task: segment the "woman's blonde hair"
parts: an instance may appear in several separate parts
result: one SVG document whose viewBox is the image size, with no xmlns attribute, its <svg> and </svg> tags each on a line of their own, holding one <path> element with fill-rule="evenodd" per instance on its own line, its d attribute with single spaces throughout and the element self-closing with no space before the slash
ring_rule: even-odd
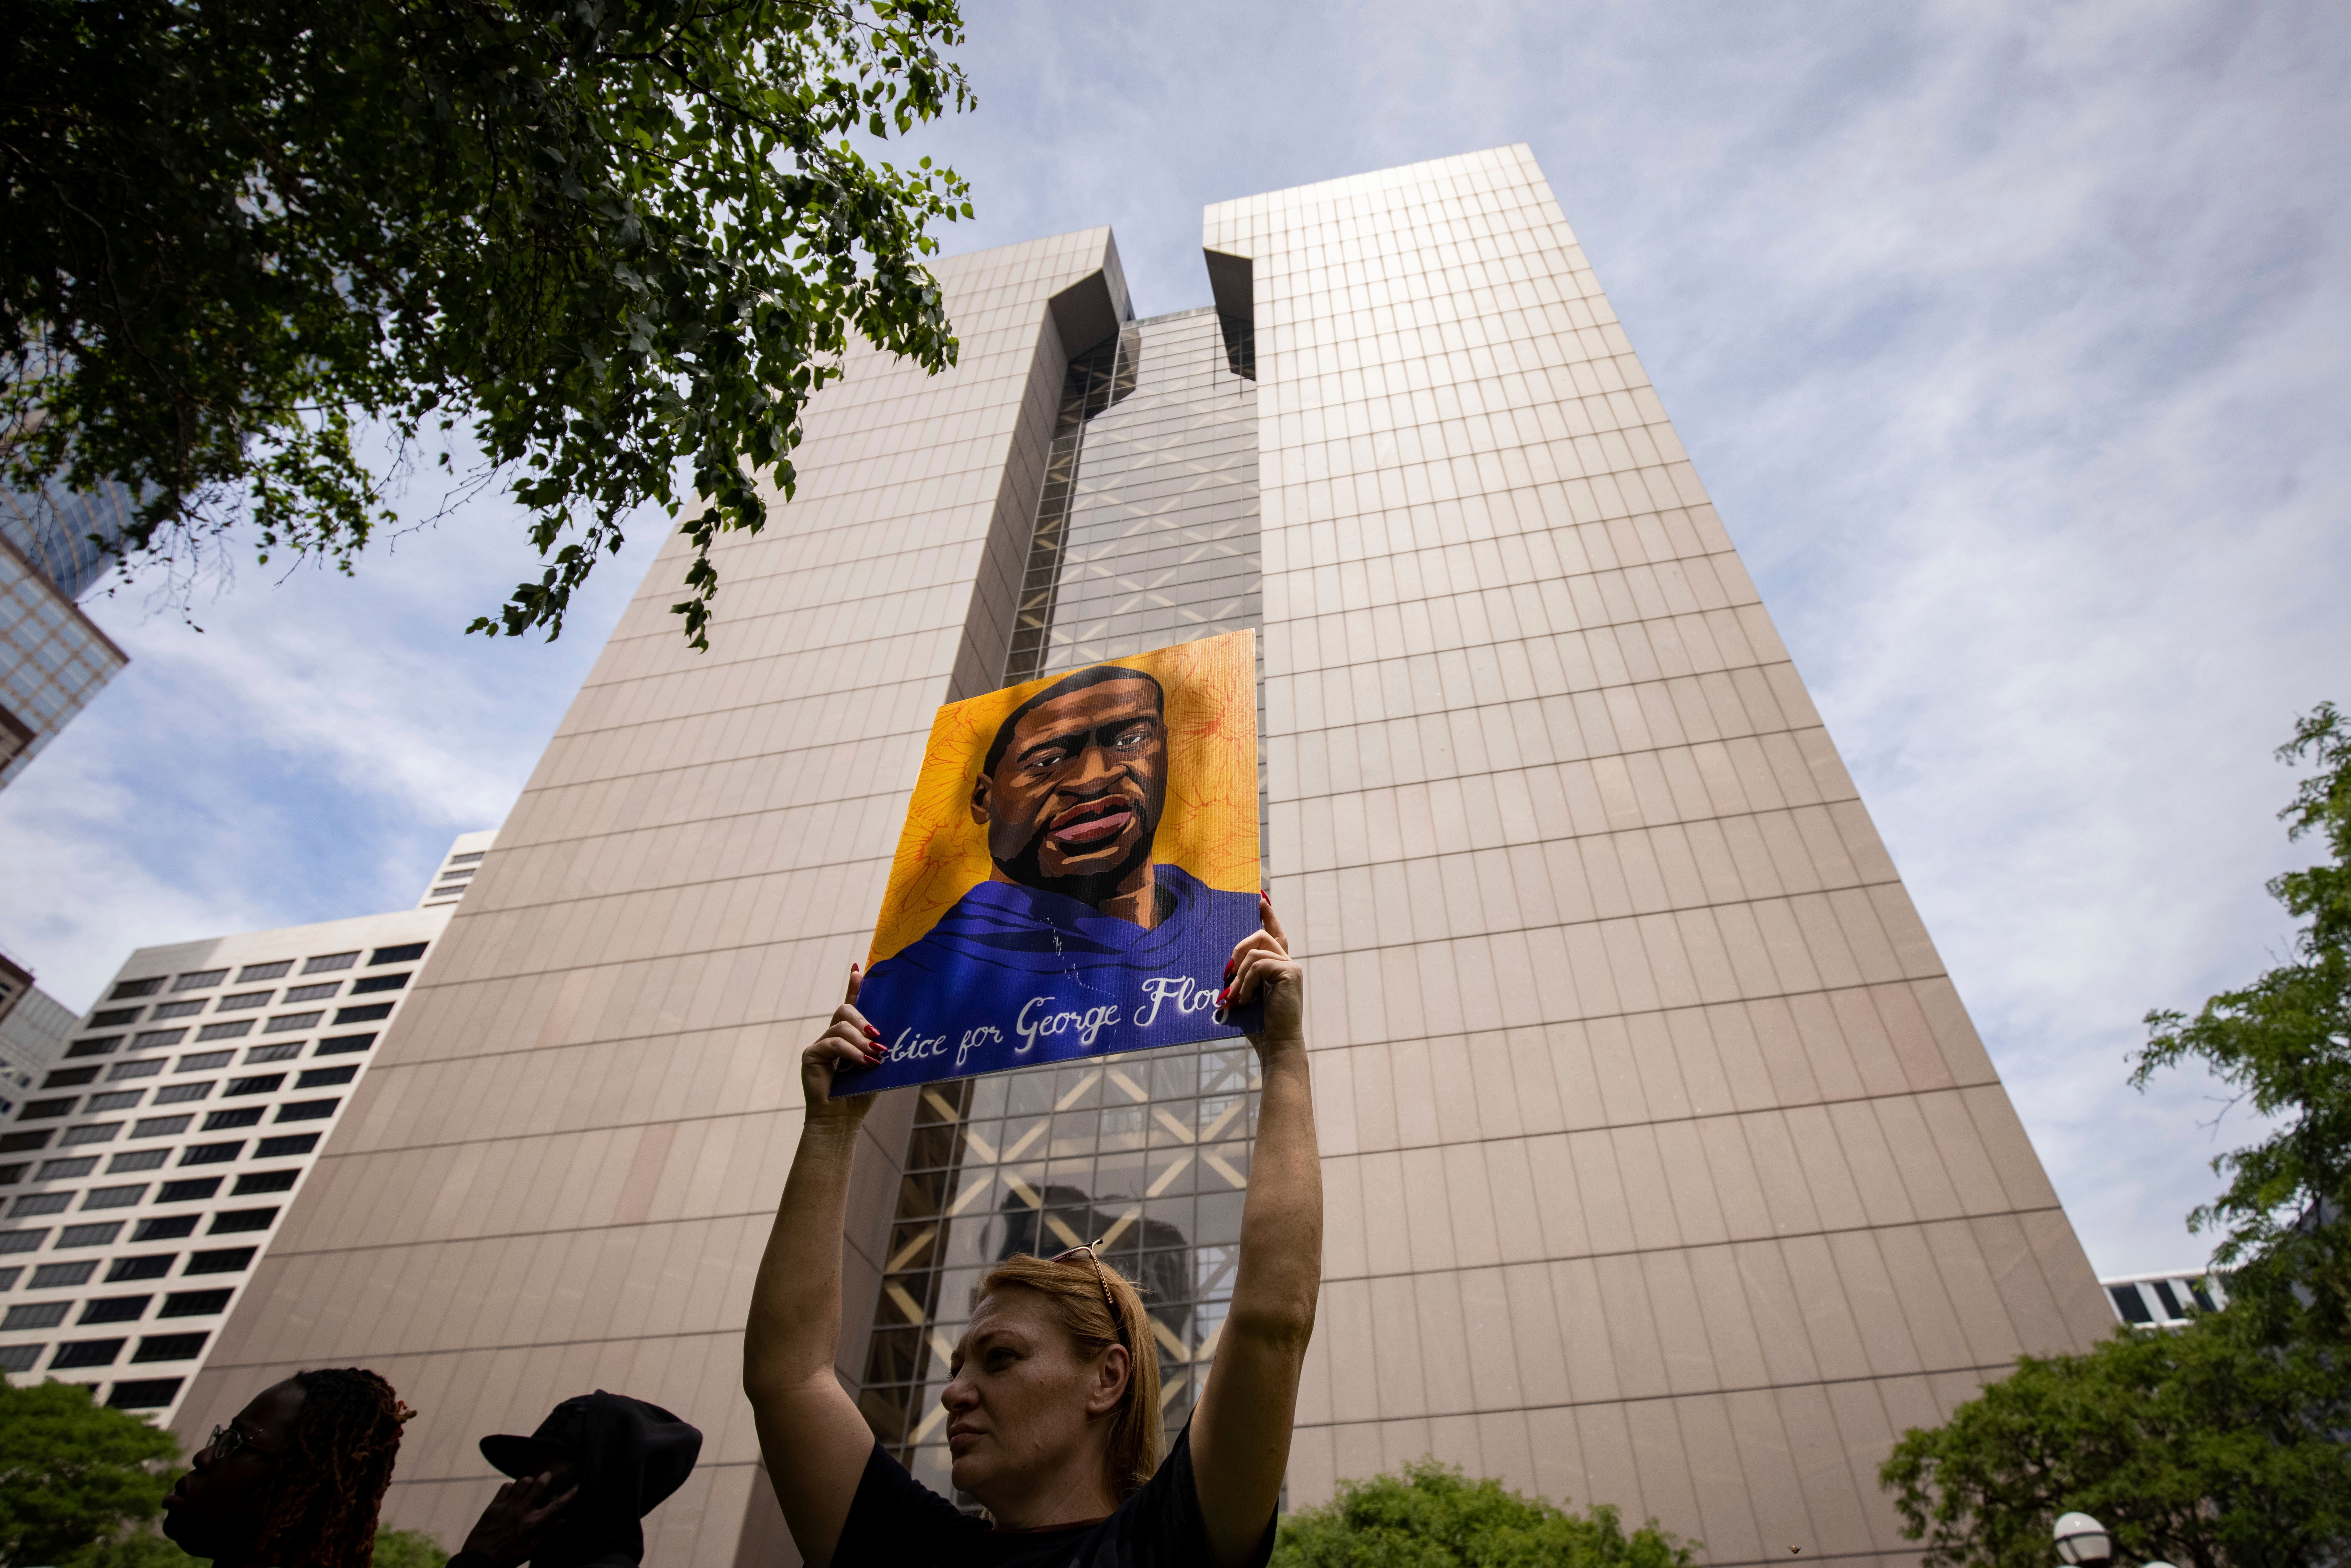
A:
<svg viewBox="0 0 2351 1568">
<path fill-rule="evenodd" d="M 985 1275 L 974 1295 L 973 1308 L 1001 1289 L 1017 1288 L 1031 1291 L 1047 1300 L 1056 1318 L 1073 1341 L 1081 1361 L 1091 1362 L 1116 1343 L 1127 1348 L 1130 1372 L 1120 1406 L 1112 1415 L 1106 1457 L 1107 1481 L 1113 1496 L 1123 1501 L 1141 1488 L 1158 1469 L 1162 1438 L 1159 1360 L 1150 1323 L 1137 1290 L 1115 1267 L 1081 1250 L 1061 1261 L 1021 1254 L 1003 1261 Z"/>
</svg>

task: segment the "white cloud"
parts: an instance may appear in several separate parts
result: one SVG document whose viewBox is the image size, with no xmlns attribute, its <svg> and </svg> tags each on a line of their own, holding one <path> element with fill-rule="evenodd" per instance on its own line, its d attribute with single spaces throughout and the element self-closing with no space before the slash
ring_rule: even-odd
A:
<svg viewBox="0 0 2351 1568">
<path fill-rule="evenodd" d="M 2117 1272 L 2200 1258 L 2179 1217 L 2212 1189 L 2203 1087 L 2179 1080 L 2142 1099 L 2121 1085 L 2140 1012 L 2195 1001 L 2271 962 L 2287 930 L 2258 883 L 2294 857 L 2270 815 L 2290 786 L 2267 752 L 2320 697 L 2351 698 L 2345 395 L 2351 16 L 2314 4 L 1618 5 L 1193 3 L 1093 8 L 999 0 L 969 9 L 981 110 L 921 139 L 974 179 L 981 219 L 944 232 L 956 250 L 1111 222 L 1144 314 L 1206 303 L 1197 215 L 1204 202 L 1521 139 L 1532 144 L 1761 582 L 2099 1267 Z M 270 587 L 252 572 L 194 634 L 100 610 L 140 661 L 0 803 L 0 936 L 80 1000 L 135 943 L 406 904 L 444 838 L 505 810 L 654 543 L 651 528 L 558 647 L 486 646 L 455 630 L 526 570 L 516 524 L 483 507 L 361 575 Z"/>
</svg>

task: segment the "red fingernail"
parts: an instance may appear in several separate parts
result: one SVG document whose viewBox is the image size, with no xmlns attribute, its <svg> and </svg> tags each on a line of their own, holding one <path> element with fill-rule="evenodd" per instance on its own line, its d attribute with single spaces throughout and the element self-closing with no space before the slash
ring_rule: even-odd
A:
<svg viewBox="0 0 2351 1568">
<path fill-rule="evenodd" d="M 873 1026 L 868 1024 L 863 1026 L 865 1033 L 872 1040 L 879 1040 L 882 1037 L 880 1031 Z"/>
<path fill-rule="evenodd" d="M 1229 960 L 1222 972 L 1225 979 L 1229 980 L 1233 975 L 1237 967 L 1237 960 Z"/>
<path fill-rule="evenodd" d="M 1217 993 L 1217 1003 L 1220 1007 L 1228 1004 L 1229 994 L 1229 986 Z"/>
</svg>

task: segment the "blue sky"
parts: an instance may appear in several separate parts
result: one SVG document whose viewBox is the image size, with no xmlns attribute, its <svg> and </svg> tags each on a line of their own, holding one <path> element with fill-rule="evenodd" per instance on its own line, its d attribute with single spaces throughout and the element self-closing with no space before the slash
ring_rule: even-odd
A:
<svg viewBox="0 0 2351 1568">
<path fill-rule="evenodd" d="M 1144 314 L 1207 303 L 1197 210 L 1207 201 L 1516 141 L 1531 143 L 1746 556 L 2101 1270 L 2138 1272 L 2201 1260 L 2179 1217 L 2214 1186 L 2204 1163 L 2247 1131 L 2208 1084 L 2178 1079 L 2142 1097 L 2122 1082 L 2145 1009 L 2193 1004 L 2276 958 L 2290 933 L 2260 883 L 2297 858 L 2272 815 L 2293 784 L 2268 752 L 2320 698 L 2351 699 L 2346 451 L 2351 14 L 2323 5 L 1479 5 L 1052 4 L 985 0 L 965 53 L 982 106 L 918 140 L 973 180 L 979 219 L 943 232 L 954 251 L 1111 222 Z M 0 800 L 0 941 L 79 1007 L 133 946 L 407 905 L 450 836 L 502 817 L 652 552 L 653 525 L 603 575 L 560 643 L 488 643 L 458 631 L 533 567 L 514 516 L 479 501 L 342 577 L 241 567 L 193 603 L 199 632 L 135 588 L 89 608 L 136 662 Z"/>
</svg>

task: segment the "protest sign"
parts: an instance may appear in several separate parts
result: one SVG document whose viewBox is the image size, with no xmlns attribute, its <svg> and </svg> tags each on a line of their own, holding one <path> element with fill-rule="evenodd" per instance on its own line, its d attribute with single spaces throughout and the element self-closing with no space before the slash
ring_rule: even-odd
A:
<svg viewBox="0 0 2351 1568">
<path fill-rule="evenodd" d="M 1260 925 L 1254 633 L 1242 632 L 1087 667 L 944 706 L 936 716 L 885 893 L 858 1003 L 890 1051 L 883 1065 L 839 1074 L 835 1095 L 977 1075 L 1046 1062 L 1238 1036 L 1259 1026 L 1257 1008 L 1228 1012 L 1215 1004 L 1233 945 Z"/>
</svg>

